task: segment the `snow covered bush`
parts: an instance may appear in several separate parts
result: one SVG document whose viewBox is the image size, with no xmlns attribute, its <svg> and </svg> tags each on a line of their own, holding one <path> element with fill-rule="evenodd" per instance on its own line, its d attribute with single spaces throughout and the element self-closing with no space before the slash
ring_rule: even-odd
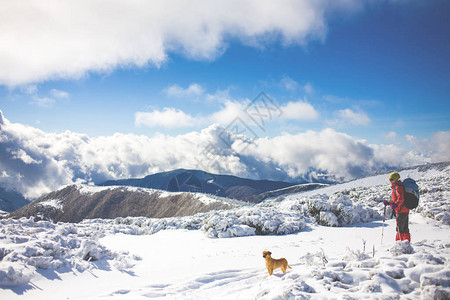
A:
<svg viewBox="0 0 450 300">
<path fill-rule="evenodd" d="M 28 283 L 32 277 L 33 273 L 30 269 L 23 265 L 19 265 L 11 263 L 2 263 L 0 266 L 0 286 L 14 286 Z"/>
<path fill-rule="evenodd" d="M 281 205 L 293 211 L 298 211 L 307 218 L 308 218 L 312 221 L 325 226 L 344 226 L 354 224 L 360 222 L 367 222 L 373 219 L 381 218 L 381 215 L 376 208 L 373 207 L 373 200 L 369 203 L 362 201 L 358 198 L 351 198 L 348 194 L 348 192 L 337 192 L 331 195 L 323 194 L 317 194 L 312 196 L 299 198 L 292 200 L 288 200 Z M 377 206 L 380 203 L 375 202 Z"/>
<path fill-rule="evenodd" d="M 46 221 L 33 222 L 32 218 L 28 219 L 23 218 L 18 220 L 14 219 L 0 219 L 0 239 L 2 243 L 0 250 L 0 285 L 11 286 L 26 284 L 38 269 L 57 269 L 61 267 L 77 268 L 80 272 L 94 267 L 91 263 L 101 260 L 108 261 L 112 259 L 117 266 L 126 268 L 133 265 L 132 261 L 138 259 L 126 253 L 118 253 L 108 250 L 98 242 L 98 238 L 106 234 L 103 226 L 86 226 L 85 224 L 53 223 Z"/>
<path fill-rule="evenodd" d="M 411 254 L 413 251 L 413 249 L 411 245 L 408 241 L 404 240 L 406 241 L 397 241 L 389 251 L 393 254 L 391 255 L 398 256 L 404 254 Z"/>
<path fill-rule="evenodd" d="M 229 237 L 255 235 L 263 235 L 274 234 L 279 235 L 293 233 L 301 231 L 305 226 L 305 222 L 299 213 L 273 210 L 273 208 L 241 208 L 236 210 L 214 212 L 205 220 L 201 230 L 209 237 Z"/>
<path fill-rule="evenodd" d="M 347 247 L 347 251 L 346 255 L 342 258 L 342 260 L 347 261 L 358 261 L 358 262 L 370 259 L 370 256 L 367 254 L 359 250 L 351 250 L 351 249 Z"/>
<path fill-rule="evenodd" d="M 447 174 L 442 174 L 417 180 L 419 187 L 420 197 L 419 206 L 414 210 L 426 217 L 434 219 L 445 225 L 450 225 L 450 186 L 448 183 L 448 179 L 450 176 L 447 171 Z"/>
<path fill-rule="evenodd" d="M 338 219 L 334 213 L 330 211 L 321 211 L 319 217 L 319 224 L 332 227 L 335 227 L 339 226 L 339 222 Z"/>
<path fill-rule="evenodd" d="M 304 255 L 305 256 L 300 257 L 300 260 L 305 262 L 304 263 L 308 266 L 318 265 L 322 265 L 325 266 L 328 262 L 327 258 L 323 249 L 320 250 L 322 251 L 318 251 L 315 253 L 311 253 L 309 252 Z"/>
</svg>

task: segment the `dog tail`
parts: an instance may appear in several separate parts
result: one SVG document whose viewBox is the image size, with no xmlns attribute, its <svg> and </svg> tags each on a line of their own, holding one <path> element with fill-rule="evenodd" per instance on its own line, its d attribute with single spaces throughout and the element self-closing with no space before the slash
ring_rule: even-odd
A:
<svg viewBox="0 0 450 300">
<path fill-rule="evenodd" d="M 291 269 L 293 268 L 289 265 L 286 266 L 290 269 Z"/>
</svg>

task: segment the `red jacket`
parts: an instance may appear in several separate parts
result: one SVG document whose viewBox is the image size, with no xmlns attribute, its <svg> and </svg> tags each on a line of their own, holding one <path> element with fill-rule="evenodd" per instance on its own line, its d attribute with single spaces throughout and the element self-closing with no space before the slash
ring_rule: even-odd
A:
<svg viewBox="0 0 450 300">
<path fill-rule="evenodd" d="M 391 199 L 392 197 L 392 202 L 394 202 L 398 206 L 395 210 L 396 213 L 409 213 L 409 209 L 405 206 L 403 205 L 404 201 L 404 191 L 403 184 L 400 180 L 396 182 L 391 184 L 392 192 Z"/>
</svg>

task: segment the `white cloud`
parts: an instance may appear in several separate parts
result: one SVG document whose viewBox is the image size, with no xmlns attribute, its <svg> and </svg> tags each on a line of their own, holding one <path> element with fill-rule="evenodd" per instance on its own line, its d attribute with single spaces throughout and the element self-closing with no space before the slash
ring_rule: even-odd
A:
<svg viewBox="0 0 450 300">
<path fill-rule="evenodd" d="M 251 102 L 247 100 L 243 102 L 232 101 L 230 100 L 226 100 L 223 107 L 218 111 L 210 115 L 208 119 L 212 121 L 210 122 L 217 123 L 223 125 L 227 125 L 234 121 L 237 118 L 241 118 L 245 123 L 249 123 L 250 119 L 244 111 L 247 105 Z"/>
<path fill-rule="evenodd" d="M 164 90 L 164 91 L 168 96 L 175 97 L 182 97 L 197 96 L 201 96 L 205 92 L 204 88 L 200 85 L 196 83 L 191 83 L 188 88 L 184 89 L 181 87 L 177 85 L 173 85 Z"/>
<path fill-rule="evenodd" d="M 290 102 L 279 107 L 272 106 L 279 104 L 266 103 L 269 107 L 265 107 L 262 102 L 253 102 L 248 99 L 239 101 L 222 98 L 223 103 L 220 103 L 220 109 L 206 116 L 192 116 L 176 108 L 165 108 L 161 111 L 157 110 L 150 112 L 139 112 L 135 113 L 135 126 L 162 127 L 168 128 L 183 127 L 189 127 L 216 123 L 226 127 L 238 119 L 242 123 L 249 127 L 258 126 L 257 122 L 261 121 L 258 117 L 251 114 L 256 112 L 248 108 L 252 105 L 258 106 L 258 114 L 262 114 L 264 123 L 259 125 L 265 127 L 267 122 L 282 120 L 308 121 L 317 119 L 319 114 L 312 105 L 304 101 Z"/>
<path fill-rule="evenodd" d="M 30 102 L 30 103 L 38 106 L 47 108 L 53 106 L 53 105 L 56 101 L 54 99 L 46 97 L 33 96 L 33 98 Z"/>
<path fill-rule="evenodd" d="M 193 117 L 180 110 L 174 108 L 170 108 L 166 107 L 162 111 L 156 110 L 149 112 L 135 112 L 135 125 L 139 127 L 140 126 L 155 127 L 174 128 L 181 127 L 189 127 L 193 126 L 197 123 L 196 118 Z"/>
<path fill-rule="evenodd" d="M 321 172 L 330 173 L 345 179 L 361 176 L 391 166 L 400 166 L 444 159 L 449 160 L 448 151 L 450 132 L 441 132 L 436 134 L 429 140 L 420 141 L 410 136 L 410 141 L 416 143 L 419 149 L 425 147 L 432 159 L 409 152 L 397 145 L 370 145 L 365 141 L 331 129 L 319 131 L 309 131 L 296 134 L 286 134 L 272 138 L 257 138 L 253 140 L 248 137 L 227 132 L 221 126 L 213 125 L 200 131 L 176 136 L 158 135 L 152 138 L 143 135 L 123 134 L 93 138 L 68 131 L 60 134 L 47 133 L 32 127 L 9 122 L 0 112 L 0 168 L 2 172 L 0 184 L 15 189 L 29 197 L 35 197 L 63 186 L 82 180 L 100 183 L 109 179 L 140 177 L 153 173 L 179 168 L 200 169 L 215 173 L 232 174 L 245 177 L 284 180 L 290 180 L 301 177 L 317 176 Z"/>
<path fill-rule="evenodd" d="M 32 95 L 36 94 L 38 90 L 38 87 L 35 85 L 27 85 L 29 86 L 25 86 L 20 89 L 26 94 L 31 95 Z"/>
<path fill-rule="evenodd" d="M 18 159 L 22 161 L 23 163 L 28 164 L 38 164 L 42 163 L 42 161 L 38 161 L 34 159 L 29 155 L 22 149 L 17 149 L 15 150 L 10 150 L 12 160 L 13 159 Z"/>
<path fill-rule="evenodd" d="M 61 90 L 53 89 L 50 92 L 50 94 L 54 97 L 58 99 L 68 99 L 69 97 L 69 93 Z"/>
<path fill-rule="evenodd" d="M 335 120 L 336 123 L 341 124 L 362 125 L 366 125 L 370 124 L 371 120 L 370 119 L 366 113 L 362 111 L 356 111 L 349 109 L 343 109 L 345 110 L 340 110 L 336 112 L 337 120 Z"/>
<path fill-rule="evenodd" d="M 334 95 L 324 95 L 322 98 L 326 101 L 331 102 L 329 103 L 340 104 L 350 102 L 350 99 L 346 98 L 339 97 Z"/>
<path fill-rule="evenodd" d="M 395 140 L 397 137 L 397 133 L 393 131 L 390 132 L 384 135 L 386 139 L 393 140 Z"/>
<path fill-rule="evenodd" d="M 302 85 L 290 77 L 288 76 L 284 76 L 281 80 L 279 84 L 281 87 L 289 91 L 296 91 L 301 89 L 305 94 L 311 94 L 315 91 L 311 83 L 307 83 L 304 85 Z"/>
<path fill-rule="evenodd" d="M 323 1 L 309 1 L 285 0 L 281 1 L 261 0 L 239 1 L 235 0 L 223 1 L 218 5 L 215 1 L 203 0 L 193 2 L 185 0 L 153 1 L 130 1 L 120 0 L 104 2 L 99 0 L 85 1 L 29 0 L 26 5 L 19 1 L 3 1 L 0 13 L 0 34 L 3 42 L 0 51 L 0 84 L 13 86 L 59 78 L 77 79 L 91 72 L 109 72 L 117 68 L 144 67 L 150 65 L 159 66 L 167 61 L 169 53 L 176 52 L 193 59 L 212 60 L 225 51 L 228 39 L 259 47 L 269 42 L 280 41 L 285 45 L 297 44 L 304 45 L 310 40 L 324 40 L 327 30 L 325 17 L 333 13 L 352 12 L 352 8 L 359 6 L 358 1 L 350 0 L 334 1 L 332 6 Z"/>
<path fill-rule="evenodd" d="M 289 102 L 281 107 L 282 112 L 281 119 L 298 120 L 314 120 L 318 118 L 319 114 L 312 105 L 306 102 L 302 101 L 295 102 Z"/>
<path fill-rule="evenodd" d="M 304 90 L 306 94 L 310 94 L 314 93 L 314 87 L 311 85 L 313 84 L 307 83 L 303 86 L 303 90 Z"/>
<path fill-rule="evenodd" d="M 291 78 L 287 76 L 285 76 L 281 79 L 280 84 L 284 89 L 291 91 L 294 91 L 298 89 L 300 86 L 300 84 Z"/>
<path fill-rule="evenodd" d="M 48 96 L 41 96 L 39 92 L 39 88 L 35 85 L 30 85 L 22 87 L 21 86 L 21 91 L 25 94 L 30 96 L 31 100 L 28 102 L 31 104 L 46 108 L 52 107 L 52 106 L 58 101 L 54 99 L 62 100 L 66 100 L 69 99 L 69 93 L 66 92 L 61 90 L 53 89 L 49 92 L 50 97 Z"/>
<path fill-rule="evenodd" d="M 287 134 L 270 139 L 261 139 L 256 141 L 256 143 L 248 148 L 249 153 L 254 156 L 263 161 L 270 161 L 275 163 L 286 172 L 292 178 L 306 174 L 312 169 L 329 172 L 339 177 L 347 178 L 359 176 L 372 169 L 375 165 L 373 149 L 364 142 L 342 133 L 337 132 L 331 129 L 326 129 L 320 132 L 310 131 L 293 135 Z"/>
<path fill-rule="evenodd" d="M 431 138 L 425 139 L 419 139 L 413 136 L 409 135 L 406 136 L 407 141 L 412 144 L 417 152 L 422 153 L 429 157 L 431 161 L 437 162 L 450 161 L 450 131 L 440 131 L 432 135 Z"/>
</svg>

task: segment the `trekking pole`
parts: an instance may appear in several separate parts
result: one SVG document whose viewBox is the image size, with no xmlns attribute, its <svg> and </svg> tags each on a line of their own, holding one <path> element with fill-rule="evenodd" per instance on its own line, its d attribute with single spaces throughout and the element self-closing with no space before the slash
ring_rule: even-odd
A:
<svg viewBox="0 0 450 300">
<path fill-rule="evenodd" d="M 382 232 L 381 242 L 381 246 L 383 244 L 384 228 L 385 220 L 386 208 L 386 204 L 384 207 L 383 219 Z"/>
</svg>

